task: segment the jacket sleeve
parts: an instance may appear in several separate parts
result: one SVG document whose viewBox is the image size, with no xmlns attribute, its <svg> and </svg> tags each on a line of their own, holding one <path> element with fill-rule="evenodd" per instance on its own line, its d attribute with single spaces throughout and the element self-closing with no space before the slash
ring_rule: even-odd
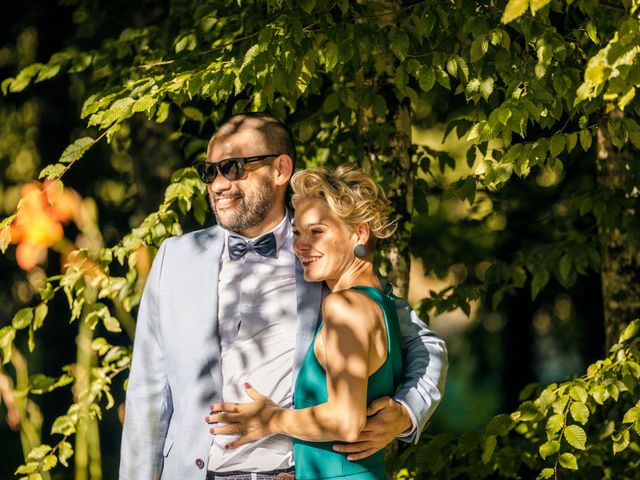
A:
<svg viewBox="0 0 640 480">
<path fill-rule="evenodd" d="M 128 382 L 119 474 L 120 480 L 154 480 L 160 478 L 163 465 L 163 449 L 169 423 L 173 410 L 170 390 L 166 372 L 159 328 L 159 304 L 161 276 L 166 247 L 165 241 L 157 253 L 148 277 L 140 305 L 137 321 L 131 368 Z"/>
<path fill-rule="evenodd" d="M 396 305 L 401 334 L 404 365 L 404 374 L 402 384 L 394 398 L 406 407 L 411 417 L 414 427 L 408 436 L 400 436 L 400 440 L 416 444 L 422 431 L 441 400 L 444 388 L 448 365 L 446 343 L 425 325 L 405 300 L 396 299 Z"/>
</svg>

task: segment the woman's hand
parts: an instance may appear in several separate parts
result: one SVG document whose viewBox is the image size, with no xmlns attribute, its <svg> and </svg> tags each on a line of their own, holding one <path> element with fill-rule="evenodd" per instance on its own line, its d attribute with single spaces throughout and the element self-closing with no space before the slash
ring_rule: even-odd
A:
<svg viewBox="0 0 640 480">
<path fill-rule="evenodd" d="M 280 408 L 272 400 L 256 391 L 250 384 L 244 383 L 245 390 L 254 402 L 247 403 L 227 402 L 219 402 L 211 404 L 211 414 L 204 419 L 210 424 L 215 423 L 219 424 L 209 430 L 213 435 L 240 435 L 237 439 L 225 446 L 225 448 L 236 448 L 247 443 L 260 439 L 275 433 L 272 429 L 271 422 L 274 412 Z"/>
</svg>

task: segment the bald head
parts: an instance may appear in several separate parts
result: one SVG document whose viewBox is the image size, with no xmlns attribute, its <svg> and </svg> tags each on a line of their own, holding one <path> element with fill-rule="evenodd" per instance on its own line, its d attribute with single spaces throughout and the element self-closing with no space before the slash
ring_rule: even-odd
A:
<svg viewBox="0 0 640 480">
<path fill-rule="evenodd" d="M 285 154 L 290 157 L 295 164 L 296 154 L 292 134 L 286 126 L 276 118 L 269 114 L 257 112 L 251 112 L 234 115 L 220 125 L 209 141 L 208 151 L 210 151 L 215 143 L 225 138 L 238 133 L 242 133 L 255 132 L 255 143 L 263 147 L 264 153 Z"/>
</svg>

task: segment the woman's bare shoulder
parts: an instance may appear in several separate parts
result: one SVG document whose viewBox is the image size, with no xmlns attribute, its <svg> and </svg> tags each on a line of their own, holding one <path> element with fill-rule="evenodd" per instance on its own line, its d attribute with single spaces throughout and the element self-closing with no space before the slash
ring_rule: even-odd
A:
<svg viewBox="0 0 640 480">
<path fill-rule="evenodd" d="M 361 324 L 365 321 L 367 323 L 375 321 L 376 314 L 381 310 L 376 302 L 366 295 L 359 291 L 354 289 L 340 290 L 342 291 L 333 292 L 324 299 L 322 308 L 324 320 L 336 321 L 342 323 L 346 323 L 357 322 Z"/>
</svg>

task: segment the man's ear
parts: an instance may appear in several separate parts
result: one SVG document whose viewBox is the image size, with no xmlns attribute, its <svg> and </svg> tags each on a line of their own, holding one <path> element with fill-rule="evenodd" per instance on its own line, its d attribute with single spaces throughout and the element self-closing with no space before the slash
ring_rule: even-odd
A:
<svg viewBox="0 0 640 480">
<path fill-rule="evenodd" d="M 286 154 L 282 154 L 277 157 L 274 162 L 273 166 L 275 177 L 275 184 L 278 186 L 282 185 L 286 185 L 289 181 L 293 173 L 293 161 L 291 157 Z"/>
</svg>

